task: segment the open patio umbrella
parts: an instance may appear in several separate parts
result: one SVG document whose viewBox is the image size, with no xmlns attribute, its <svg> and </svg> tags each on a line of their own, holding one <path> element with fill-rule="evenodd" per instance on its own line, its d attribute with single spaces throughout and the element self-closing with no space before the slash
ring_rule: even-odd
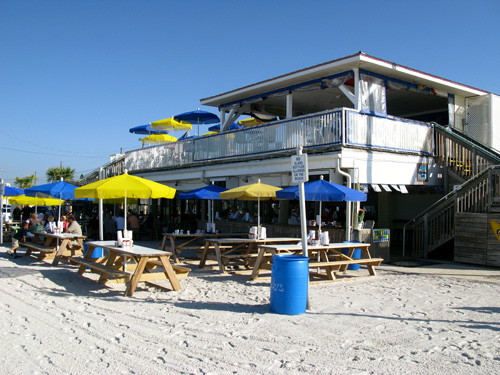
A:
<svg viewBox="0 0 500 375">
<path fill-rule="evenodd" d="M 174 119 L 181 121 L 186 121 L 193 124 L 196 123 L 198 126 L 197 133 L 198 137 L 200 135 L 199 128 L 200 124 L 204 125 L 213 124 L 220 122 L 219 116 L 209 112 L 205 111 L 199 110 L 187 112 L 174 116 Z"/>
<path fill-rule="evenodd" d="M 190 122 L 178 120 L 173 117 L 165 119 L 156 121 L 151 123 L 151 127 L 155 130 L 163 130 L 168 131 L 169 129 L 172 133 L 172 137 L 173 135 L 173 131 L 181 131 L 188 130 L 188 131 L 192 129 L 192 126 Z"/>
<path fill-rule="evenodd" d="M 18 196 L 9 197 L 9 202 L 12 204 L 24 205 L 41 206 L 58 206 L 61 200 L 57 199 L 41 197 L 29 197 L 25 195 L 20 195 Z"/>
<path fill-rule="evenodd" d="M 163 198 L 172 199 L 175 195 L 176 189 L 170 187 L 156 182 L 139 177 L 130 175 L 125 172 L 124 174 L 97 181 L 87 185 L 75 189 L 75 198 L 82 198 L 104 199 L 115 198 L 125 198 L 124 204 L 125 230 L 127 229 L 127 222 L 126 218 L 127 208 L 127 198 L 140 198 L 144 199 L 153 198 Z M 100 214 L 100 220 L 102 220 L 102 211 Z"/>
<path fill-rule="evenodd" d="M 177 138 L 167 134 L 153 134 L 148 136 L 141 139 L 142 143 L 145 144 L 160 144 L 176 142 Z"/>
<path fill-rule="evenodd" d="M 208 131 L 211 132 L 220 132 L 221 125 L 219 123 L 208 128 Z M 232 123 L 229 128 L 229 130 L 237 130 L 243 128 L 243 126 L 236 123 Z"/>
<path fill-rule="evenodd" d="M 212 183 L 213 184 L 207 186 L 190 191 L 178 194 L 178 198 L 182 200 L 194 199 L 207 200 L 212 201 L 212 206 L 210 211 L 209 209 L 209 216 L 208 221 L 212 223 L 214 222 L 213 207 L 213 200 L 217 200 L 222 199 L 218 196 L 222 192 L 227 191 L 227 189 L 219 186 Z"/>
<path fill-rule="evenodd" d="M 59 216 L 58 221 L 60 220 L 61 212 L 61 206 L 62 200 L 70 199 L 75 200 L 74 190 L 78 187 L 74 185 L 66 182 L 62 180 L 56 182 L 40 185 L 25 189 L 25 195 L 33 197 L 48 197 L 55 198 L 59 199 Z"/>
<path fill-rule="evenodd" d="M 8 197 L 23 195 L 25 190 L 17 188 L 8 186 L 5 186 L 5 190 L 3 195 L 7 197 Z"/>
<path fill-rule="evenodd" d="M 257 200 L 258 204 L 258 227 L 260 227 L 260 200 L 267 200 L 276 198 L 277 191 L 282 189 L 277 187 L 261 183 L 259 178 L 257 183 L 242 186 L 219 193 L 219 198 L 226 199 L 253 200 Z"/>
<path fill-rule="evenodd" d="M 321 175 L 320 180 L 304 183 L 304 195 L 306 201 L 320 201 L 320 216 L 321 214 L 321 202 L 326 201 L 333 201 L 337 202 L 346 201 L 354 201 L 359 202 L 366 201 L 367 197 L 366 193 L 337 184 L 325 181 Z M 293 187 L 286 188 L 276 193 L 278 199 L 299 200 L 299 186 L 291 186 Z M 318 225 L 321 232 L 321 219 Z"/>
<path fill-rule="evenodd" d="M 153 129 L 150 123 L 146 125 L 142 125 L 129 129 L 129 132 L 135 134 L 143 135 L 160 134 L 166 134 L 167 132 L 168 131 L 164 130 Z"/>
</svg>

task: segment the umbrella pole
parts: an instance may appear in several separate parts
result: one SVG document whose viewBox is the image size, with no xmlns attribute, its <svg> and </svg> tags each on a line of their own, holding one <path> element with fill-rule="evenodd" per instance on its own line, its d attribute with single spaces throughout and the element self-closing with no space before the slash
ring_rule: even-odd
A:
<svg viewBox="0 0 500 375">
<path fill-rule="evenodd" d="M 103 241 L 103 200 L 101 199 L 99 199 L 99 237 L 100 241 Z"/>
<path fill-rule="evenodd" d="M 318 240 L 321 233 L 321 227 L 322 217 L 321 219 L 322 211 L 322 201 L 320 201 L 319 204 L 319 215 L 320 219 L 318 225 L 319 226 L 318 233 Z"/>
<path fill-rule="evenodd" d="M 125 192 L 124 205 L 124 229 L 123 238 L 128 238 L 127 235 L 127 197 Z"/>
</svg>

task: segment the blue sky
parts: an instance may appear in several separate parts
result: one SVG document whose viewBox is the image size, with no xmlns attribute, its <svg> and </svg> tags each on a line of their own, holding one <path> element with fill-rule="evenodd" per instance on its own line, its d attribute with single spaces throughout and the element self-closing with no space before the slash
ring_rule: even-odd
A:
<svg viewBox="0 0 500 375">
<path fill-rule="evenodd" d="M 109 160 L 109 155 L 141 147 L 140 136 L 129 133 L 129 128 L 199 108 L 217 113 L 217 108 L 201 107 L 198 100 L 266 79 L 362 51 L 370 55 L 485 90 L 500 94 L 498 67 L 500 56 L 500 2 L 496 0 L 474 2 L 458 0 L 428 1 L 286 1 L 255 1 L 83 0 L 2 0 L 0 6 L 0 176 L 5 182 L 13 184 L 16 176 L 21 177 L 36 173 L 39 184 L 45 183 L 45 170 L 62 164 L 74 168 L 76 177 L 87 173 Z"/>
</svg>

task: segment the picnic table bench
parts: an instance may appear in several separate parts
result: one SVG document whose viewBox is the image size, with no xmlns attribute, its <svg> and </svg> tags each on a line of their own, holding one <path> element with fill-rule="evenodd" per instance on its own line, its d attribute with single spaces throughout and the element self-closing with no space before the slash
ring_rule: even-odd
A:
<svg viewBox="0 0 500 375">
<path fill-rule="evenodd" d="M 376 273 L 375 267 L 381 265 L 383 258 L 371 258 L 369 250 L 370 244 L 362 243 L 331 243 L 327 245 L 308 245 L 309 266 L 311 279 L 311 282 L 315 282 L 312 278 L 319 278 L 325 281 L 336 281 L 335 272 L 345 272 L 349 265 L 359 264 L 366 265 L 370 275 L 375 277 Z M 302 255 L 303 250 L 301 245 L 259 245 L 259 254 L 256 260 L 251 277 L 253 280 L 259 277 L 260 270 L 264 269 L 271 270 L 272 256 L 278 254 L 297 254 Z M 352 259 L 355 248 L 360 248 L 362 254 L 361 259 Z M 346 253 L 341 251 L 347 249 Z M 318 272 L 313 271 L 318 268 Z"/>
<path fill-rule="evenodd" d="M 81 255 L 83 251 L 83 241 L 86 237 L 85 236 L 68 233 L 64 233 L 58 234 L 42 232 L 34 232 L 35 237 L 33 238 L 33 242 L 28 245 L 28 250 L 26 255 L 30 255 L 34 251 L 40 251 L 39 259 L 53 259 L 52 265 L 57 265 L 62 257 L 73 257 L 77 255 Z M 37 241 L 43 236 L 46 238 L 44 244 L 40 245 Z"/>
<path fill-rule="evenodd" d="M 175 263 L 179 263 L 179 257 L 183 250 L 204 250 L 204 243 L 196 243 L 199 241 L 207 238 L 234 237 L 239 237 L 248 236 L 248 233 L 192 233 L 188 234 L 180 233 L 162 233 L 163 239 L 158 249 L 171 252 Z"/>
<path fill-rule="evenodd" d="M 98 282 L 103 285 L 111 278 L 116 282 L 126 283 L 126 287 L 125 296 L 132 296 L 136 289 L 139 282 L 145 282 L 161 288 L 165 288 L 164 286 L 154 282 L 161 280 L 169 280 L 173 290 L 180 290 L 181 286 L 177 277 L 185 277 L 190 273 L 188 268 L 177 266 L 173 266 L 169 259 L 172 253 L 135 245 L 132 247 L 116 247 L 114 241 L 91 241 L 86 244 L 89 248 L 84 258 L 74 258 L 71 262 L 81 265 L 77 273 L 82 276 L 88 266 L 94 272 L 100 274 Z M 92 259 L 92 253 L 91 248 L 102 247 L 108 251 L 108 256 L 102 258 Z M 151 271 L 162 268 L 161 272 L 153 272 Z M 133 261 L 133 264 L 127 263 L 127 259 Z"/>
<path fill-rule="evenodd" d="M 209 255 L 209 251 L 212 250 L 215 252 L 215 258 L 222 273 L 227 273 L 226 266 L 230 260 L 238 259 L 243 261 L 244 266 L 248 268 L 250 267 L 249 259 L 253 258 L 257 258 L 257 246 L 260 245 L 276 243 L 296 243 L 301 240 L 298 238 L 279 237 L 275 238 L 258 239 L 244 238 L 207 238 L 205 241 L 205 246 L 199 264 L 199 268 L 204 268 Z"/>
<path fill-rule="evenodd" d="M 44 245 L 32 242 L 26 242 L 20 244 L 20 247 L 23 247 L 28 249 L 26 252 L 26 256 L 30 256 L 31 255 L 33 251 L 38 252 L 39 252 L 38 259 L 41 260 L 47 258 L 53 259 L 54 256 L 57 249 L 45 247 Z"/>
</svg>

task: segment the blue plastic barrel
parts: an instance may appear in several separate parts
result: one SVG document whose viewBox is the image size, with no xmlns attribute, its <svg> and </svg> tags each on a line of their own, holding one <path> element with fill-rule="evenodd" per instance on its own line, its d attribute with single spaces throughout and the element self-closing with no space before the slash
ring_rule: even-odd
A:
<svg viewBox="0 0 500 375">
<path fill-rule="evenodd" d="M 305 313 L 307 304 L 308 282 L 309 273 L 308 266 L 309 257 L 286 254 L 287 255 L 274 255 L 272 268 L 271 281 L 270 310 L 276 313 L 290 315 L 296 315 Z"/>
<path fill-rule="evenodd" d="M 101 247 L 95 247 L 91 256 L 89 257 L 92 258 L 102 258 L 103 256 L 103 248 Z M 84 247 L 83 252 L 84 256 L 85 256 L 88 250 L 88 247 L 86 243 L 85 242 L 83 243 Z"/>
<path fill-rule="evenodd" d="M 355 248 L 353 252 L 352 259 L 361 259 L 361 248 Z M 348 270 L 358 270 L 360 269 L 360 265 L 358 264 L 352 264 L 347 267 Z M 348 255 L 350 249 L 347 248 L 342 251 L 344 253 L 342 254 Z M 343 243 L 359 243 L 361 242 L 355 241 L 343 241 Z"/>
</svg>

